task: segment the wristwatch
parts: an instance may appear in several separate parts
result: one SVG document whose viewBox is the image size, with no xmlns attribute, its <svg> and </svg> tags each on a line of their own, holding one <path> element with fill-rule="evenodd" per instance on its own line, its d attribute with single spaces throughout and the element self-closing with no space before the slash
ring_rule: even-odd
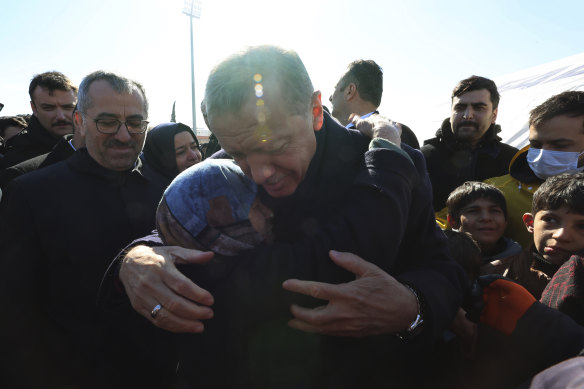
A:
<svg viewBox="0 0 584 389">
<path fill-rule="evenodd" d="M 410 286 L 406 284 L 403 285 L 410 290 L 414 295 L 416 299 L 417 305 L 417 314 L 415 320 L 410 324 L 406 330 L 396 333 L 397 337 L 405 341 L 410 339 L 420 333 L 423 327 L 424 320 L 422 312 L 422 302 L 419 295 L 417 291 Z"/>
</svg>

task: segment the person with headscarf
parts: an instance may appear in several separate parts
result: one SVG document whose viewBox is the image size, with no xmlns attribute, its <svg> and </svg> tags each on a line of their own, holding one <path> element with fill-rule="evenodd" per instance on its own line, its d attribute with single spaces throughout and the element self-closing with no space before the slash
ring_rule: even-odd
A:
<svg viewBox="0 0 584 389">
<path fill-rule="evenodd" d="M 188 126 L 182 123 L 163 123 L 158 125 L 148 132 L 144 147 L 144 159 L 146 163 L 150 168 L 170 181 L 176 177 L 181 172 L 189 167 L 198 163 L 202 160 L 202 156 L 198 140 L 192 129 Z"/>
</svg>

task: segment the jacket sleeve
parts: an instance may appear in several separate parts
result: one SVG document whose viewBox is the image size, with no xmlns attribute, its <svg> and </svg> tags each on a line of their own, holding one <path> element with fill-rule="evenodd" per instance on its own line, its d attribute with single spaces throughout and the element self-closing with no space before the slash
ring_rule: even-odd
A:
<svg viewBox="0 0 584 389">
<path fill-rule="evenodd" d="M 357 177 L 336 219 L 325 225 L 315 234 L 306 235 L 298 242 L 291 244 L 281 243 L 261 246 L 234 257 L 218 259 L 206 266 L 185 266 L 180 269 L 200 286 L 215 294 L 227 293 L 229 299 L 239 300 L 242 304 L 258 306 L 258 315 L 277 312 L 288 314 L 288 304 L 319 305 L 314 301 L 310 303 L 300 296 L 293 296 L 282 289 L 281 284 L 285 279 L 294 278 L 334 283 L 350 282 L 355 276 L 336 266 L 328 257 L 329 250 L 352 252 L 377 265 L 403 282 L 411 285 L 423 296 L 426 323 L 422 338 L 428 341 L 436 339 L 452 319 L 461 301 L 466 283 L 464 272 L 448 255 L 444 236 L 434 220 L 428 181 L 422 156 L 417 152 L 387 149 L 374 149 L 366 153 L 364 167 Z"/>
</svg>

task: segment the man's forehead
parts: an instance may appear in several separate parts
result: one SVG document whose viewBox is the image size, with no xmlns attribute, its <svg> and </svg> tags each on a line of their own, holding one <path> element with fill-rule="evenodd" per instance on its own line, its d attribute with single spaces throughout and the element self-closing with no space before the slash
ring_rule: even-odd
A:
<svg viewBox="0 0 584 389">
<path fill-rule="evenodd" d="M 536 125 L 530 125 L 529 130 L 529 140 L 543 140 L 550 141 L 554 140 L 575 141 L 579 141 L 584 140 L 584 115 L 579 117 L 568 117 L 564 118 L 557 116 Z"/>
<path fill-rule="evenodd" d="M 71 101 L 76 102 L 76 96 L 74 92 L 70 90 L 52 89 L 52 90 L 48 88 L 38 85 L 33 92 L 33 99 L 41 101 L 42 100 L 54 100 L 56 96 L 61 100 Z"/>
<path fill-rule="evenodd" d="M 480 103 L 482 102 L 488 104 L 490 101 L 490 92 L 486 89 L 475 90 L 466 92 L 459 96 L 456 96 L 452 98 L 453 105 L 459 102 L 466 103 Z"/>
</svg>

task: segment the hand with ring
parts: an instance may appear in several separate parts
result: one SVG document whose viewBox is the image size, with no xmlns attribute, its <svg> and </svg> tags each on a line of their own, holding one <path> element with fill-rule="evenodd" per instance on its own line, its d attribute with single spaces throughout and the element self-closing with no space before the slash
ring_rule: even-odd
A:
<svg viewBox="0 0 584 389">
<path fill-rule="evenodd" d="M 174 246 L 155 247 L 137 246 L 129 251 L 124 258 L 120 270 L 120 279 L 134 309 L 140 314 L 148 319 L 155 325 L 165 330 L 178 333 L 187 332 L 199 333 L 204 330 L 203 320 L 213 318 L 213 311 L 210 307 L 213 303 L 213 296 L 207 291 L 199 287 L 186 277 L 176 268 L 175 263 L 207 263 L 213 256 L 213 252 L 205 252 Z"/>
</svg>

